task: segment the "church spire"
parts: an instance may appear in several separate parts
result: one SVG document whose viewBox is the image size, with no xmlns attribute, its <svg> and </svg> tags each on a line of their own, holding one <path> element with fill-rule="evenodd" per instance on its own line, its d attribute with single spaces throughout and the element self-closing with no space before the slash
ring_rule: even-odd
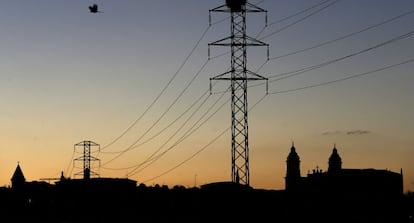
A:
<svg viewBox="0 0 414 223">
<path fill-rule="evenodd" d="M 341 158 L 338 153 L 337 151 L 336 144 L 334 144 L 334 147 L 331 156 L 329 158 L 329 162 L 328 173 L 334 173 L 339 172 L 342 168 L 342 162 Z"/>
<path fill-rule="evenodd" d="M 20 163 L 18 162 L 17 166 L 13 175 L 11 179 L 12 187 L 13 188 L 20 188 L 25 184 L 26 180 L 20 166 Z"/>
</svg>

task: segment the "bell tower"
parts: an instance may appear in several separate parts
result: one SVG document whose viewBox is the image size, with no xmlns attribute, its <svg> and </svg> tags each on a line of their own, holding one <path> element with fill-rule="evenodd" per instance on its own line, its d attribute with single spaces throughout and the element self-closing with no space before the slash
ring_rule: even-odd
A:
<svg viewBox="0 0 414 223">
<path fill-rule="evenodd" d="M 336 147 L 336 145 L 335 144 L 331 155 L 329 159 L 328 173 L 337 173 L 341 171 L 342 167 L 342 162 L 341 158 L 338 153 Z"/>
<path fill-rule="evenodd" d="M 300 168 L 300 159 L 297 153 L 296 154 L 296 149 L 293 142 L 292 141 L 292 146 L 286 162 L 287 164 L 287 168 L 285 180 L 285 188 L 286 190 L 290 190 L 298 187 L 299 184 L 301 179 Z"/>
</svg>

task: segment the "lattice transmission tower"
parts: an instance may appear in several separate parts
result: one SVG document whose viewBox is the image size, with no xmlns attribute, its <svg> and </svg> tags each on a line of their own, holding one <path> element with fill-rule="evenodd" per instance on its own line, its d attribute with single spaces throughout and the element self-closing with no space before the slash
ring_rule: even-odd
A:
<svg viewBox="0 0 414 223">
<path fill-rule="evenodd" d="M 79 161 L 83 162 L 83 171 L 74 174 L 75 176 L 79 175 L 83 175 L 83 179 L 87 180 L 90 179 L 91 175 L 98 176 L 99 178 L 99 174 L 91 170 L 91 162 L 95 162 L 96 161 L 100 162 L 100 159 L 97 158 L 92 156 L 92 147 L 98 147 L 98 152 L 100 149 L 100 145 L 94 142 L 90 141 L 83 141 L 74 145 L 74 150 L 76 151 L 78 147 L 82 147 L 83 149 L 83 155 L 79 157 L 74 159 L 73 161 Z"/>
<path fill-rule="evenodd" d="M 268 79 L 255 73 L 247 69 L 247 47 L 252 46 L 265 46 L 269 47 L 269 45 L 263 42 L 251 37 L 246 34 L 246 13 L 261 12 L 266 13 L 266 24 L 267 22 L 267 11 L 244 0 L 226 0 L 225 4 L 210 10 L 210 25 L 211 23 L 211 12 L 221 12 L 230 13 L 230 24 L 231 32 L 230 36 L 211 43 L 210 42 L 209 46 L 226 46 L 231 48 L 231 69 L 227 72 L 216 76 L 210 79 L 210 87 L 212 80 L 230 80 L 231 100 L 231 165 L 231 176 L 232 182 L 248 185 L 250 185 L 249 176 L 249 153 L 248 130 L 248 106 L 247 95 L 248 81 L 259 80 L 266 80 Z M 267 50 L 268 54 L 269 57 L 269 50 Z"/>
</svg>

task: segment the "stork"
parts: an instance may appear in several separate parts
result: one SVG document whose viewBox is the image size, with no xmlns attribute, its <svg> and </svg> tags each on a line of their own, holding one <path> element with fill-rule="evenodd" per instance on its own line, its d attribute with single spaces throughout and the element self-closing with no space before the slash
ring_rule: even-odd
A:
<svg viewBox="0 0 414 223">
<path fill-rule="evenodd" d="M 102 11 L 98 11 L 98 5 L 96 4 L 92 4 L 94 5 L 89 6 L 89 9 L 91 13 L 97 13 Z"/>
</svg>

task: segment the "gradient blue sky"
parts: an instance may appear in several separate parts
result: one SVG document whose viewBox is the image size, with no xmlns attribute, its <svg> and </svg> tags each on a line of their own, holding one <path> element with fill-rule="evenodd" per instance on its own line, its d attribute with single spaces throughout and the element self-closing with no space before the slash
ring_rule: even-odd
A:
<svg viewBox="0 0 414 223">
<path fill-rule="evenodd" d="M 193 186 L 216 181 L 230 181 L 230 135 L 228 131 L 195 157 L 167 174 L 157 177 L 199 151 L 230 125 L 230 104 L 228 103 L 191 135 L 151 165 L 136 174 L 125 168 L 141 163 L 157 150 L 164 151 L 176 142 L 216 101 L 220 100 L 210 114 L 229 97 L 228 92 L 221 100 L 219 92 L 225 89 L 229 83 L 221 82 L 214 86 L 214 92 L 196 114 L 186 122 L 197 106 L 148 143 L 127 152 L 112 161 L 119 153 L 104 153 L 124 150 L 139 139 L 138 144 L 149 139 L 178 117 L 209 88 L 209 78 L 224 72 L 229 66 L 229 54 L 211 60 L 201 69 L 208 57 L 208 43 L 229 36 L 229 20 L 208 27 L 208 10 L 223 4 L 223 0 L 116 0 L 70 0 L 0 0 L 0 185 L 8 185 L 18 160 L 28 181 L 60 176 L 61 171 L 70 176 L 79 171 L 80 163 L 73 169 L 71 160 L 75 157 L 73 145 L 84 140 L 91 140 L 105 147 L 101 153 L 94 153 L 104 166 L 96 170 L 104 177 L 129 177 L 141 183 Z M 404 173 L 404 190 L 414 190 L 414 99 L 414 63 L 408 63 L 385 70 L 314 88 L 268 95 L 249 113 L 250 181 L 253 188 L 284 189 L 285 161 L 293 140 L 301 160 L 302 176 L 316 167 L 326 170 L 328 158 L 335 143 L 342 158 L 344 168 L 375 168 Z M 268 20 L 270 24 L 258 38 L 270 44 L 270 57 L 276 57 L 317 45 L 363 29 L 399 15 L 414 10 L 414 2 L 410 0 L 353 0 L 329 1 L 307 12 L 278 23 L 273 23 L 322 2 L 318 0 L 263 0 L 259 6 L 268 10 Z M 414 12 L 385 24 L 324 46 L 293 55 L 268 61 L 259 72 L 263 76 L 271 76 L 300 69 L 349 55 L 385 42 L 414 30 Z M 277 92 L 319 84 L 378 69 L 414 59 L 414 38 L 409 37 L 297 76 L 269 83 L 269 92 Z M 248 67 L 255 72 L 266 60 L 266 47 L 248 49 Z M 248 14 L 248 35 L 255 37 L 264 27 L 264 14 Z M 149 112 L 120 139 L 106 147 L 136 121 L 178 70 L 177 75 Z M 265 95 L 265 86 L 249 88 L 249 105 L 252 106 Z M 183 90 L 200 69 L 200 73 L 184 93 L 159 122 L 157 120 Z M 206 30 L 206 34 L 183 68 L 178 69 Z M 90 14 L 87 7 L 96 2 L 104 13 Z M 228 52 L 226 48 L 215 47 L 210 49 L 212 57 Z M 227 14 L 214 13 L 213 22 L 226 18 Z M 332 5 L 305 19 L 306 16 L 330 4 Z M 180 132 L 174 133 L 184 124 Z"/>
</svg>

